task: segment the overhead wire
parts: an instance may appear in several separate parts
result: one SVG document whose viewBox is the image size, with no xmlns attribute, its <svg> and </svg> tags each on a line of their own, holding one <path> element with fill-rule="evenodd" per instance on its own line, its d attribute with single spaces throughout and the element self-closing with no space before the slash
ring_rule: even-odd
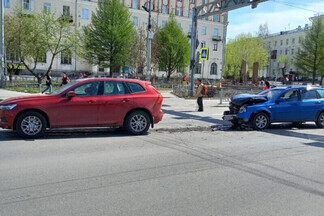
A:
<svg viewBox="0 0 324 216">
<path fill-rule="evenodd" d="M 284 5 L 295 8 L 307 11 L 316 13 L 320 13 L 320 11 L 317 11 L 303 7 L 304 6 L 298 6 L 298 4 L 290 2 L 285 1 L 271 0 L 271 1 L 275 3 Z"/>
</svg>

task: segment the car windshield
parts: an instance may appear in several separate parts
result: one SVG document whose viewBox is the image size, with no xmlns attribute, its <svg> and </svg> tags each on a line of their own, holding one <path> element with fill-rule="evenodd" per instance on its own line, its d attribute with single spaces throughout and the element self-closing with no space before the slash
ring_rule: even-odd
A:
<svg viewBox="0 0 324 216">
<path fill-rule="evenodd" d="M 282 89 L 268 89 L 264 91 L 263 91 L 257 94 L 259 95 L 263 95 L 267 97 L 269 101 L 270 100 L 273 99 L 275 97 L 284 90 Z"/>
<path fill-rule="evenodd" d="M 67 89 L 79 82 L 80 81 L 74 81 L 70 83 L 61 87 L 61 88 L 56 91 L 51 94 L 53 95 L 57 95 L 63 92 Z"/>
</svg>

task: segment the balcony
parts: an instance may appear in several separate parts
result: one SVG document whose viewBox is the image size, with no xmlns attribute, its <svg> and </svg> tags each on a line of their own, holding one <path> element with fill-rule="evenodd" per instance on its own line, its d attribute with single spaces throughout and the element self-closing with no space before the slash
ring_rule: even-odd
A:
<svg viewBox="0 0 324 216">
<path fill-rule="evenodd" d="M 222 40 L 221 36 L 215 35 L 213 35 L 212 38 L 213 41 L 219 41 L 217 42 L 221 41 L 222 41 Z"/>
</svg>

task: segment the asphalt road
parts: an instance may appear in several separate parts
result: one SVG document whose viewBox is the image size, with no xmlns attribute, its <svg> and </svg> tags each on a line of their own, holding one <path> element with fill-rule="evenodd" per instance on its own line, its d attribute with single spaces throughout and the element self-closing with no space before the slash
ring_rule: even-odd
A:
<svg viewBox="0 0 324 216">
<path fill-rule="evenodd" d="M 191 128 L 184 131 L 152 131 L 147 135 L 134 137 L 123 133 L 104 130 L 97 132 L 88 131 L 50 132 L 43 139 L 35 140 L 21 140 L 12 132 L 0 129 L 0 216 L 66 216 L 129 215 L 133 216 L 158 215 L 200 216 L 209 215 L 245 215 L 249 216 L 272 215 L 324 215 L 324 130 L 315 128 L 311 123 L 298 129 L 287 126 L 282 128 L 278 126 L 262 132 L 250 131 L 216 130 Z"/>
</svg>

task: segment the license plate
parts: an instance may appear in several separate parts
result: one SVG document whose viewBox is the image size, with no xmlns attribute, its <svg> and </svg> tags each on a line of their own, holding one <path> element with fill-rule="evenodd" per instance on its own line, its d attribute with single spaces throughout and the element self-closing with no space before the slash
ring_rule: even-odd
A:
<svg viewBox="0 0 324 216">
<path fill-rule="evenodd" d="M 236 116 L 237 115 L 225 115 L 224 114 L 223 119 L 227 121 L 234 120 Z"/>
</svg>

